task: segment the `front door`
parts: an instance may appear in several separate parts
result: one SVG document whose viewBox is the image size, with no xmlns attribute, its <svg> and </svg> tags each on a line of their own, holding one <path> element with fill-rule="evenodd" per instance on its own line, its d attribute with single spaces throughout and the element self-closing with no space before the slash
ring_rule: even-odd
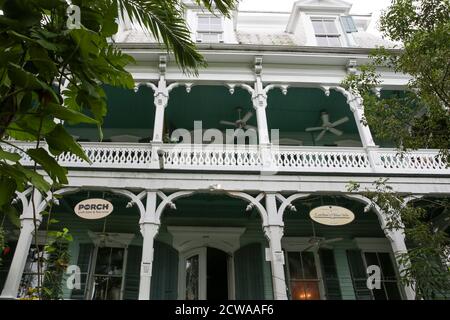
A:
<svg viewBox="0 0 450 320">
<path fill-rule="evenodd" d="M 226 253 L 218 249 L 207 247 L 203 247 L 188 251 L 181 255 L 179 269 L 179 299 L 184 300 L 225 300 L 231 298 L 230 290 L 231 279 L 230 275 L 231 271 L 231 257 Z"/>
</svg>

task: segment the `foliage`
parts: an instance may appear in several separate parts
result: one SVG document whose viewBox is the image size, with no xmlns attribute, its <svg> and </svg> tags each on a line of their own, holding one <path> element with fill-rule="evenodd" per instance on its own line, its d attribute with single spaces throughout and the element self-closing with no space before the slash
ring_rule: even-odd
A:
<svg viewBox="0 0 450 320">
<path fill-rule="evenodd" d="M 114 43 L 114 36 L 117 32 L 120 19 L 127 20 L 154 36 L 168 52 L 172 52 L 176 61 L 184 72 L 196 74 L 199 68 L 207 64 L 197 50 L 184 19 L 183 0 L 71 0 L 72 4 L 80 8 L 80 25 L 76 28 L 69 28 L 67 23 L 69 14 L 67 0 L 0 0 L 0 57 L 0 212 L 9 215 L 13 210 L 11 203 L 16 191 L 22 192 L 30 186 L 44 194 L 67 183 L 67 169 L 59 165 L 57 157 L 63 153 L 69 153 L 89 162 L 82 148 L 66 130 L 63 123 L 74 124 L 84 123 L 97 126 L 102 139 L 101 127 L 107 111 L 107 103 L 103 85 L 108 85 L 132 89 L 135 81 L 125 67 L 135 62 L 132 57 L 121 52 Z M 226 16 L 235 8 L 238 0 L 195 0 L 196 4 L 203 5 L 210 11 L 217 11 Z M 14 141 L 29 141 L 35 146 L 24 151 Z M 21 166 L 21 161 L 26 156 L 36 163 L 33 168 Z M 40 296 L 39 289 L 30 291 L 30 297 Z M 45 293 L 50 297 L 57 296 L 59 292 L 51 291 Z"/>
<path fill-rule="evenodd" d="M 434 148 L 440 150 L 447 162 L 450 158 L 449 152 L 450 146 L 450 39 L 450 0 L 393 0 L 390 7 L 383 13 L 380 22 L 380 29 L 387 38 L 401 43 L 401 50 L 388 50 L 384 48 L 377 49 L 372 53 L 370 64 L 359 67 L 359 72 L 348 76 L 343 83 L 344 87 L 360 94 L 364 100 L 366 119 L 363 121 L 368 123 L 376 136 L 382 140 L 393 141 L 402 152 L 409 149 L 426 148 Z M 376 71 L 379 66 L 389 67 L 396 72 L 410 75 L 409 90 L 400 94 L 378 97 L 372 92 L 374 88 L 381 86 L 379 75 Z"/>
<path fill-rule="evenodd" d="M 51 231 L 48 235 L 51 239 L 44 249 L 47 256 L 45 262 L 46 268 L 43 285 L 42 296 L 43 300 L 54 300 L 61 299 L 63 292 L 61 286 L 62 280 L 70 260 L 69 248 L 68 245 L 73 239 L 66 227 L 61 231 Z"/>
<path fill-rule="evenodd" d="M 408 246 L 408 253 L 398 253 L 396 257 L 399 263 L 405 267 L 400 274 L 401 280 L 404 284 L 415 288 L 417 299 L 433 299 L 450 294 L 450 271 L 448 267 L 450 262 L 447 250 L 450 243 L 449 235 L 443 230 L 436 228 L 430 220 L 426 208 L 415 206 L 409 202 L 405 204 L 405 199 L 393 190 L 387 183 L 388 179 L 380 179 L 373 183 L 373 190 L 365 189 L 361 193 L 371 201 L 370 206 L 384 213 L 386 224 L 385 228 L 390 231 L 403 229 Z M 431 203 L 432 206 L 440 206 L 450 210 L 450 202 L 448 198 L 440 201 L 436 200 Z M 352 183 L 348 188 L 350 192 L 360 191 L 360 186 L 356 183 Z"/>
</svg>

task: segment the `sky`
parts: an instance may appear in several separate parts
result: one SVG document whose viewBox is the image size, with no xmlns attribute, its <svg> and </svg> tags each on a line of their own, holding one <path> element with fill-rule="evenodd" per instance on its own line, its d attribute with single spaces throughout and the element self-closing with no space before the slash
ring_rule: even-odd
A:
<svg viewBox="0 0 450 320">
<path fill-rule="evenodd" d="M 353 4 L 351 14 L 368 14 L 372 13 L 374 18 L 369 28 L 370 31 L 375 32 L 377 31 L 377 22 L 381 12 L 381 10 L 385 9 L 390 5 L 391 0 L 343 0 Z M 296 0 L 241 0 L 239 7 L 240 10 L 270 11 L 284 11 L 288 12 L 291 11 L 293 4 Z"/>
</svg>

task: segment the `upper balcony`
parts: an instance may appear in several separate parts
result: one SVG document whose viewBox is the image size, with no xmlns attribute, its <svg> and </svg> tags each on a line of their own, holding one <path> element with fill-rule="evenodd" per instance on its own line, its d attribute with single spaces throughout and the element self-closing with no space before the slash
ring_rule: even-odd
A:
<svg viewBox="0 0 450 320">
<path fill-rule="evenodd" d="M 155 170 L 161 172 L 179 171 L 192 172 L 218 172 L 284 174 L 338 174 L 353 175 L 364 174 L 387 175 L 450 175 L 450 169 L 439 155 L 438 150 L 422 149 L 401 155 L 386 141 L 373 141 L 369 128 L 364 126 L 357 119 L 362 116 L 356 106 L 337 90 L 324 91 L 318 88 L 306 87 L 289 88 L 278 86 L 266 91 L 267 107 L 255 107 L 255 96 L 250 93 L 251 86 L 200 85 L 189 87 L 176 84 L 169 85 L 170 91 L 165 104 L 160 104 L 158 90 L 154 85 L 137 87 L 136 92 L 107 87 L 109 111 L 104 123 L 105 139 L 101 142 L 97 141 L 97 128 L 87 126 L 68 126 L 69 131 L 81 143 L 92 163 L 87 163 L 72 155 L 64 154 L 59 157 L 60 164 L 72 170 L 80 169 L 127 170 Z M 18 144 L 22 149 L 33 148 L 33 144 L 23 142 Z M 23 165 L 33 165 L 29 158 L 24 157 Z"/>
</svg>

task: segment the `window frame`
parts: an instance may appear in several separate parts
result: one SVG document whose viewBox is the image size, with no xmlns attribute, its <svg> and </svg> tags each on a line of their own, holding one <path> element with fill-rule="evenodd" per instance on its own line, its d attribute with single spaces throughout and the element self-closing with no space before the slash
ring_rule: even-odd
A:
<svg viewBox="0 0 450 320">
<path fill-rule="evenodd" d="M 335 15 L 309 15 L 311 25 L 311 29 L 313 33 L 313 37 L 317 46 L 325 46 L 323 45 L 319 45 L 318 38 L 322 38 L 326 39 L 327 43 L 326 47 L 345 47 L 346 43 L 344 39 L 344 32 L 339 22 L 340 17 Z M 322 33 L 317 33 L 314 27 L 314 21 L 318 21 L 321 20 L 323 25 L 323 21 L 332 21 L 336 29 L 337 33 L 330 33 L 326 32 Z M 329 38 L 337 38 L 340 44 L 339 46 L 331 45 L 330 44 Z"/>
<path fill-rule="evenodd" d="M 223 43 L 224 41 L 224 20 L 222 16 L 218 15 L 202 13 L 198 13 L 196 16 L 196 42 L 201 43 Z M 209 23 L 209 29 L 207 28 L 200 28 L 200 18 L 215 18 L 219 19 L 220 23 L 220 30 L 214 30 L 210 27 L 212 23 Z M 205 41 L 203 37 L 203 35 L 217 35 L 217 41 Z"/>
</svg>

